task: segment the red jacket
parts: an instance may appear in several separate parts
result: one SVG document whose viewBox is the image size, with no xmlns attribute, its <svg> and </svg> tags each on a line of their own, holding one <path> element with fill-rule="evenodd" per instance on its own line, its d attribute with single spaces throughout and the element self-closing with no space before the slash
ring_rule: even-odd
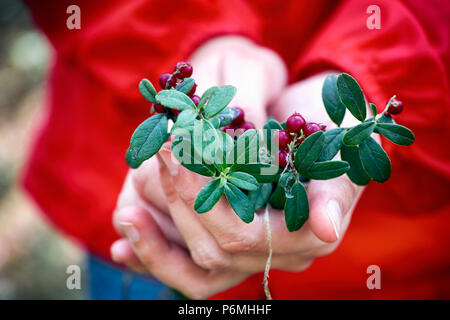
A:
<svg viewBox="0 0 450 320">
<path fill-rule="evenodd" d="M 66 29 L 67 8 L 73 1 L 64 0 L 56 1 L 28 0 L 34 19 L 53 45 L 53 63 L 48 78 L 46 118 L 39 132 L 24 177 L 24 185 L 56 226 L 79 241 L 94 253 L 109 259 L 109 247 L 117 237 L 110 218 L 127 169 L 124 155 L 134 128 L 148 116 L 149 104 L 138 94 L 137 83 L 145 77 L 156 83 L 159 74 L 168 70 L 179 60 L 186 59 L 195 48 L 214 36 L 225 34 L 241 34 L 277 51 L 287 64 L 292 82 L 329 68 L 345 71 L 356 77 L 370 101 L 381 107 L 394 92 L 405 104 L 407 110 L 395 119 L 415 131 L 416 141 L 409 149 L 383 141 L 392 161 L 392 178 L 384 184 L 370 183 L 361 199 L 345 238 L 333 254 L 316 260 L 307 271 L 296 274 L 273 270 L 270 281 L 274 297 L 293 299 L 318 298 L 450 298 L 449 211 L 450 188 L 449 113 L 449 39 L 450 3 L 446 0 L 362 1 L 184 0 L 76 1 L 81 9 L 81 30 Z M 264 298 L 260 275 L 255 275 L 240 285 L 217 296 L 221 298 Z M 367 266 L 380 265 L 382 290 L 367 290 Z M 366 28 L 367 7 L 374 4 L 381 8 L 381 28 L 372 30 Z"/>
</svg>

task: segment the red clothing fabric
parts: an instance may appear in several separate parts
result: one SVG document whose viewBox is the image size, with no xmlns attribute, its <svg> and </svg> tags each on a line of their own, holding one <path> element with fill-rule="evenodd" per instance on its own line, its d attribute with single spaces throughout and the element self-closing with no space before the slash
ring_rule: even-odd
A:
<svg viewBox="0 0 450 320">
<path fill-rule="evenodd" d="M 278 52 L 288 65 L 291 81 L 297 81 L 317 72 L 331 68 L 348 72 L 357 78 L 369 100 L 381 108 L 394 92 L 405 103 L 406 111 L 395 118 L 416 132 L 416 142 L 407 149 L 383 140 L 392 162 L 392 178 L 384 184 L 371 183 L 360 200 L 348 231 L 338 249 L 327 257 L 318 258 L 308 270 L 298 274 L 276 271 L 271 272 L 270 285 L 274 297 L 280 299 L 339 298 L 450 298 L 449 211 L 450 170 L 449 131 L 449 39 L 450 3 L 446 1 L 405 0 L 401 1 L 294 1 L 245 0 L 123 1 L 76 1 L 81 9 L 81 30 L 66 29 L 66 8 L 73 3 L 67 0 L 53 1 L 27 0 L 38 26 L 48 37 L 54 49 L 54 63 L 49 73 L 46 119 L 38 136 L 24 176 L 25 186 L 56 226 L 82 243 L 93 253 L 109 258 L 109 247 L 118 236 L 113 230 L 111 216 L 127 170 L 124 155 L 134 128 L 147 117 L 149 106 L 139 94 L 136 84 L 145 77 L 156 83 L 159 74 L 168 70 L 179 60 L 186 59 L 196 47 L 214 36 L 225 34 L 241 34 Z M 254 275 L 241 284 L 212 298 L 264 298 L 260 275 Z M 382 290 L 368 290 L 366 270 L 369 265 L 380 265 Z M 367 7 L 374 4 L 381 8 L 381 29 L 370 30 L 366 27 Z"/>
</svg>

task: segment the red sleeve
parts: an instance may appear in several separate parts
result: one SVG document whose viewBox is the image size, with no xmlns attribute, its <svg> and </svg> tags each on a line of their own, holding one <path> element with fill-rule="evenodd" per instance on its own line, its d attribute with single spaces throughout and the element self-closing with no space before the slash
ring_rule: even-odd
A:
<svg viewBox="0 0 450 320">
<path fill-rule="evenodd" d="M 395 117 L 396 121 L 412 129 L 417 139 L 411 147 L 396 146 L 383 138 L 383 143 L 392 161 L 392 175 L 390 180 L 383 184 L 370 184 L 361 202 L 360 207 L 406 214 L 423 213 L 449 208 L 450 168 L 450 150 L 447 145 L 450 139 L 449 124 L 449 40 L 450 3 L 446 1 L 420 1 L 346 1 L 341 4 L 327 23 L 316 35 L 306 51 L 296 62 L 294 73 L 294 79 L 301 79 L 316 72 L 332 68 L 346 72 L 354 76 L 361 85 L 369 101 L 374 102 L 380 111 L 394 93 L 404 102 L 405 108 L 403 113 Z M 381 28 L 371 30 L 366 27 L 366 20 L 371 15 L 366 13 L 366 9 L 374 4 L 379 6 L 381 15 Z"/>
</svg>

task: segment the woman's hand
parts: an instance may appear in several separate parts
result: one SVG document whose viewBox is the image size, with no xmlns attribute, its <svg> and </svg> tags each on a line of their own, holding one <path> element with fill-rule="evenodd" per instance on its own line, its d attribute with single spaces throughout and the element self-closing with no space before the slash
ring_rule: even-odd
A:
<svg viewBox="0 0 450 320">
<path fill-rule="evenodd" d="M 194 298 L 203 298 L 224 290 L 242 281 L 249 275 L 248 271 L 226 269 L 218 271 L 212 271 L 198 258 L 199 254 L 192 252 L 188 253 L 185 248 L 193 248 L 193 235 L 185 233 L 184 224 L 180 222 L 180 214 L 167 197 L 167 182 L 170 177 L 164 164 L 162 167 L 155 156 L 136 170 L 130 170 L 119 198 L 114 215 L 114 224 L 117 230 L 124 238 L 115 242 L 111 248 L 111 254 L 115 261 L 124 263 L 138 271 L 152 274 L 167 284 Z M 230 106 L 238 105 L 245 109 L 247 119 L 255 123 L 258 128 L 263 126 L 266 116 L 266 106 L 270 100 L 277 96 L 286 83 L 286 71 L 280 58 L 271 51 L 257 46 L 245 39 L 233 36 L 215 39 L 199 49 L 190 60 L 194 66 L 194 77 L 198 83 L 200 92 L 213 85 L 233 84 L 240 89 Z M 205 257 L 210 253 L 205 251 Z M 192 205 L 188 210 L 192 211 Z M 195 260 L 201 261 L 195 264 Z"/>
</svg>

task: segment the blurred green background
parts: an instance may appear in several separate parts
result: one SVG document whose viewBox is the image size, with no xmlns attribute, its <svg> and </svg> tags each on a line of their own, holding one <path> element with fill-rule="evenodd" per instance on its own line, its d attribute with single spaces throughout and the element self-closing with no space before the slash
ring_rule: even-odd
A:
<svg viewBox="0 0 450 320">
<path fill-rule="evenodd" d="M 19 184 L 20 172 L 26 158 L 36 125 L 36 121 L 39 117 L 43 106 L 45 81 L 49 58 L 51 51 L 44 37 L 36 31 L 27 9 L 20 0 L 0 0 L 0 299 L 85 299 L 87 290 L 85 276 L 84 255 L 82 250 L 56 232 L 47 222 L 39 210 L 21 189 Z M 78 265 L 82 268 L 81 277 L 82 285 L 81 290 L 69 290 L 66 286 L 67 277 L 66 270 L 69 265 Z"/>
</svg>

